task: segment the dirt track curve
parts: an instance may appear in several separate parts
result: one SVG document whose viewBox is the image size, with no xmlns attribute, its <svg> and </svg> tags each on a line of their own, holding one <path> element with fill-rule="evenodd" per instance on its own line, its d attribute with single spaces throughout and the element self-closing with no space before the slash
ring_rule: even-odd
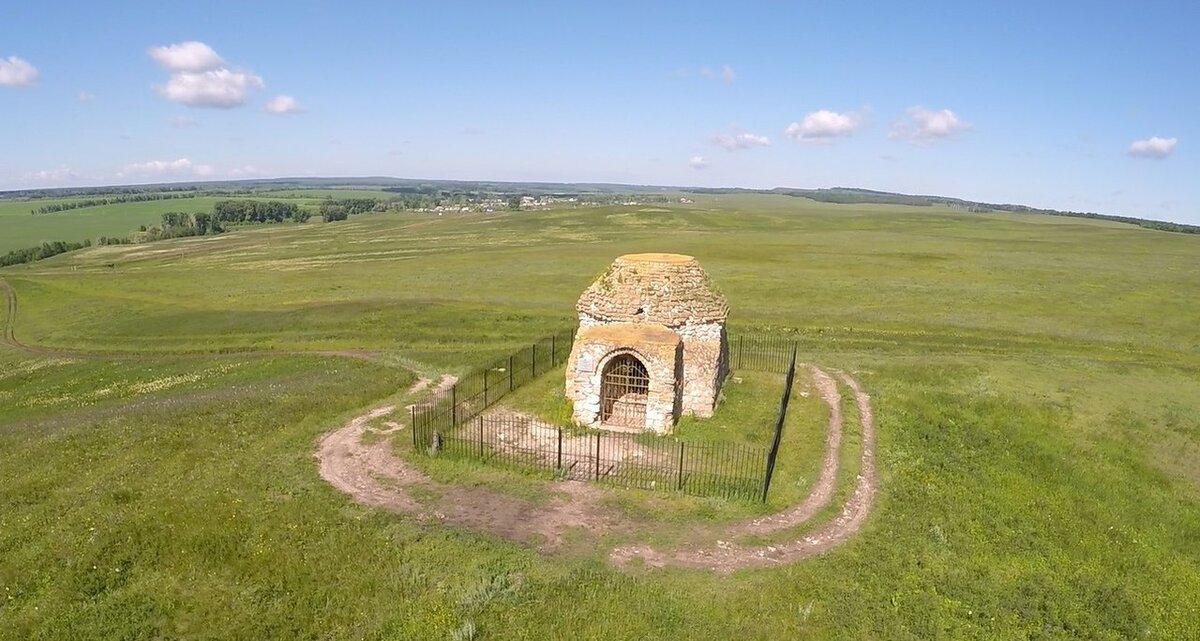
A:
<svg viewBox="0 0 1200 641">
<path fill-rule="evenodd" d="M 811 533 L 789 541 L 770 545 L 745 546 L 722 540 L 709 547 L 661 552 L 645 546 L 628 546 L 615 549 L 609 558 L 620 565 L 640 557 L 646 564 L 657 567 L 672 565 L 710 569 L 723 574 L 744 567 L 774 565 L 796 561 L 823 553 L 847 540 L 861 528 L 872 507 L 877 489 L 877 479 L 875 467 L 875 424 L 869 396 L 862 390 L 858 382 L 846 374 L 840 372 L 839 377 L 853 391 L 860 418 L 862 434 L 862 454 L 860 471 L 852 494 L 835 518 Z M 728 529 L 728 535 L 760 533 L 798 525 L 808 520 L 825 506 L 809 498 L 794 509 Z M 830 496 L 823 499 L 826 506 L 832 492 L 830 485 Z M 824 488 L 818 487 L 813 495 Z M 836 463 L 833 472 L 836 477 Z"/>
<path fill-rule="evenodd" d="M 558 546 L 567 530 L 576 530 L 580 539 L 593 542 L 606 532 L 633 532 L 631 525 L 601 503 L 601 491 L 586 483 L 567 481 L 551 482 L 552 500 L 537 504 L 512 495 L 481 488 L 473 488 L 437 483 L 395 454 L 388 438 L 363 439 L 368 430 L 380 434 L 386 433 L 370 424 L 392 413 L 394 407 L 386 406 L 364 413 L 321 439 L 315 452 L 322 478 L 365 505 L 416 516 L 421 522 L 434 522 L 489 533 L 550 551 Z M 739 536 L 770 533 L 805 524 L 831 503 L 836 483 L 843 419 L 837 382 L 820 368 L 810 367 L 817 390 L 830 409 L 825 453 L 819 478 L 808 498 L 797 505 L 776 514 L 701 532 L 694 540 L 707 540 L 667 551 L 640 545 L 619 546 L 607 555 L 615 565 L 624 566 L 636 558 L 651 566 L 683 566 L 728 573 L 741 568 L 791 562 L 825 552 L 848 539 L 861 528 L 872 506 L 877 489 L 875 466 L 875 426 L 870 400 L 857 381 L 844 372 L 837 375 L 854 394 L 862 429 L 862 461 L 853 493 L 834 518 L 809 534 L 773 545 L 744 546 L 725 540 Z M 420 488 L 420 497 L 434 496 L 418 501 L 411 490 Z M 394 431 L 399 425 L 391 422 L 386 432 Z"/>
<path fill-rule="evenodd" d="M 15 292 L 4 278 L 0 278 L 0 290 L 3 290 L 7 312 L 2 334 L 0 334 L 0 342 L 14 348 L 19 349 L 23 347 L 16 341 L 15 334 L 15 321 L 17 310 L 17 301 Z"/>
<path fill-rule="evenodd" d="M 494 533 L 505 538 L 549 550 L 560 546 L 564 533 L 582 524 L 608 531 L 618 530 L 622 526 L 608 512 L 599 507 L 600 494 L 597 489 L 587 484 L 568 482 L 551 483 L 553 495 L 546 503 L 535 504 L 522 499 L 484 489 L 436 482 L 395 455 L 389 438 L 378 438 L 367 444 L 363 438 L 371 422 L 392 413 L 395 406 L 384 406 L 357 417 L 320 440 L 315 455 L 319 462 L 320 475 L 333 486 L 366 505 L 414 515 L 419 521 L 445 524 Z M 422 495 L 435 494 L 437 498 L 427 502 L 418 501 L 406 490 L 416 486 L 423 488 Z M 394 423 L 386 429 L 393 432 L 404 432 Z M 378 435 L 384 430 L 372 429 Z"/>
</svg>

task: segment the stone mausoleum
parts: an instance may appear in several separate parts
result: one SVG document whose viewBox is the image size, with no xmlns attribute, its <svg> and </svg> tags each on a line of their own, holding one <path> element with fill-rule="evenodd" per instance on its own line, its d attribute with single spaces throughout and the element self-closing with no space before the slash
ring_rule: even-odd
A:
<svg viewBox="0 0 1200 641">
<path fill-rule="evenodd" d="M 574 406 L 573 418 L 583 425 L 621 430 L 669 432 L 682 414 L 711 417 L 721 385 L 728 372 L 728 348 L 725 323 L 729 311 L 725 298 L 711 288 L 709 277 L 693 257 L 676 254 L 648 253 L 620 256 L 582 295 L 577 304 L 580 324 L 566 369 L 566 394 Z"/>
</svg>

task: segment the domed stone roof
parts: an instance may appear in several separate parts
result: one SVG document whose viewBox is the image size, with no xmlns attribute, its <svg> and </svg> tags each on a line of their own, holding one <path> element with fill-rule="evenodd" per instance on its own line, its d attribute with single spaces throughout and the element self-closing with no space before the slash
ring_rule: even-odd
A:
<svg viewBox="0 0 1200 641">
<path fill-rule="evenodd" d="M 728 307 L 724 297 L 713 289 L 708 275 L 693 257 L 679 254 L 654 253 L 620 255 L 608 270 L 585 290 L 577 304 L 577 311 L 606 321 L 655 323 L 671 327 L 692 323 L 724 322 L 728 313 Z"/>
</svg>

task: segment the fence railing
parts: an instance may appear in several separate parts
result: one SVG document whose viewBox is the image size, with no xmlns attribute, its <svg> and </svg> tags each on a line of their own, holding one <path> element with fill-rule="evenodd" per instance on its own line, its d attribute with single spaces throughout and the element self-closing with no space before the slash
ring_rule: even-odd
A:
<svg viewBox="0 0 1200 641">
<path fill-rule="evenodd" d="M 473 371 L 463 376 L 449 389 L 436 393 L 425 403 L 412 409 L 414 448 L 427 448 L 431 446 L 434 432 L 448 430 L 470 420 L 511 392 L 545 372 L 565 362 L 571 350 L 575 330 L 566 330 L 538 340 L 506 357 L 497 360 L 485 367 Z"/>
<path fill-rule="evenodd" d="M 435 451 L 513 467 L 555 470 L 568 478 L 646 489 L 667 489 L 691 494 L 766 500 L 778 453 L 795 371 L 796 343 L 783 337 L 744 335 L 729 340 L 730 368 L 787 374 L 772 443 L 761 446 L 727 443 L 698 443 L 644 433 L 627 433 L 604 430 L 577 430 L 548 425 L 520 415 L 482 413 L 516 388 L 565 362 L 570 352 L 575 331 L 567 330 L 539 340 L 513 354 L 463 376 L 455 385 L 434 395 L 428 402 L 412 408 L 413 444 L 418 451 Z"/>
<path fill-rule="evenodd" d="M 747 334 L 732 336 L 729 341 L 729 353 L 730 365 L 733 370 L 741 370 L 780 373 L 786 372 L 797 349 L 796 340 L 780 336 Z"/>
<path fill-rule="evenodd" d="M 694 495 L 754 499 L 760 495 L 768 459 L 768 448 L 732 443 L 695 443 L 643 433 L 628 433 L 599 430 L 570 429 L 543 423 L 525 416 L 489 413 L 479 416 L 437 436 L 439 452 L 444 455 L 459 456 L 481 460 L 493 465 L 554 471 L 563 478 L 589 481 L 650 490 L 671 490 Z"/>
</svg>

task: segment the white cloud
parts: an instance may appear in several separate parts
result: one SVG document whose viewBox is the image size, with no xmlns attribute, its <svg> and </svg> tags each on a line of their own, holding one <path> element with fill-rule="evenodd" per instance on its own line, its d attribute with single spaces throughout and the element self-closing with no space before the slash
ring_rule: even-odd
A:
<svg viewBox="0 0 1200 641">
<path fill-rule="evenodd" d="M 26 60 L 16 56 L 11 56 L 6 59 L 0 57 L 0 86 L 28 86 L 34 84 L 40 75 L 38 70 Z"/>
<path fill-rule="evenodd" d="M 709 165 L 709 161 L 702 156 L 697 155 L 691 157 L 688 161 L 688 166 L 693 169 L 700 170 L 707 168 Z"/>
<path fill-rule="evenodd" d="M 224 60 L 210 47 L 204 43 L 196 41 L 187 41 L 175 44 L 148 48 L 148 54 L 162 66 L 172 72 L 199 72 L 217 69 L 225 66 Z"/>
<path fill-rule="evenodd" d="M 171 127 L 178 129 L 188 128 L 198 126 L 198 122 L 190 117 L 184 116 L 177 116 L 172 118 L 168 121 Z"/>
<path fill-rule="evenodd" d="M 90 102 L 96 99 L 95 95 L 87 91 L 80 91 L 77 95 L 77 100 L 81 102 Z"/>
<path fill-rule="evenodd" d="M 849 136 L 860 127 L 863 121 L 863 114 L 859 112 L 852 112 L 840 113 L 823 109 L 807 113 L 801 121 L 791 123 L 785 130 L 785 135 L 797 142 L 824 142 L 837 137 Z"/>
<path fill-rule="evenodd" d="M 118 174 L 118 178 L 132 175 L 139 176 L 174 174 L 188 174 L 200 176 L 210 175 L 215 172 L 210 165 L 197 165 L 187 158 L 180 158 L 172 161 L 155 160 L 127 165 Z"/>
<path fill-rule="evenodd" d="M 905 139 L 915 143 L 925 143 L 948 138 L 971 127 L 970 123 L 963 120 L 951 110 L 945 109 L 935 111 L 919 106 L 909 107 L 906 113 L 906 117 L 894 123 L 888 137 L 895 139 Z"/>
<path fill-rule="evenodd" d="M 274 114 L 283 114 L 300 113 L 305 110 L 296 99 L 287 95 L 278 95 L 267 102 L 264 107 L 265 111 Z"/>
<path fill-rule="evenodd" d="M 228 171 L 228 176 L 235 178 L 242 178 L 252 176 L 258 176 L 265 175 L 266 172 L 252 165 L 246 165 L 240 168 L 235 168 Z"/>
<path fill-rule="evenodd" d="M 1147 139 L 1137 140 L 1133 141 L 1128 150 L 1128 155 L 1135 157 L 1160 159 L 1165 158 L 1173 152 L 1178 142 L 1177 138 L 1163 138 L 1155 136 Z"/>
<path fill-rule="evenodd" d="M 234 108 L 245 104 L 248 90 L 264 87 L 263 79 L 250 72 L 222 68 L 200 72 L 180 72 L 172 74 L 167 83 L 155 88 L 166 99 L 193 107 Z"/>
<path fill-rule="evenodd" d="M 65 165 L 62 165 L 57 168 L 25 173 L 20 180 L 23 182 L 35 182 L 39 183 L 52 182 L 56 182 L 79 178 L 78 174 Z"/>
<path fill-rule="evenodd" d="M 165 46 L 148 48 L 148 54 L 171 73 L 165 84 L 155 86 L 155 90 L 166 99 L 193 107 L 232 108 L 244 105 L 249 91 L 264 87 L 263 79 L 249 70 L 234 70 L 207 44 L 194 40 Z"/>
<path fill-rule="evenodd" d="M 677 70 L 673 75 L 682 78 L 686 78 L 696 76 L 711 80 L 720 80 L 728 84 L 732 83 L 736 78 L 736 74 L 730 65 L 726 64 L 717 69 L 714 69 L 708 66 L 701 66 L 695 69 L 689 68 L 682 68 Z"/>
<path fill-rule="evenodd" d="M 713 134 L 710 138 L 711 143 L 728 151 L 733 151 L 751 148 L 757 146 L 770 146 L 770 140 L 765 136 L 755 134 L 747 132 L 739 133 L 721 133 Z"/>
</svg>

